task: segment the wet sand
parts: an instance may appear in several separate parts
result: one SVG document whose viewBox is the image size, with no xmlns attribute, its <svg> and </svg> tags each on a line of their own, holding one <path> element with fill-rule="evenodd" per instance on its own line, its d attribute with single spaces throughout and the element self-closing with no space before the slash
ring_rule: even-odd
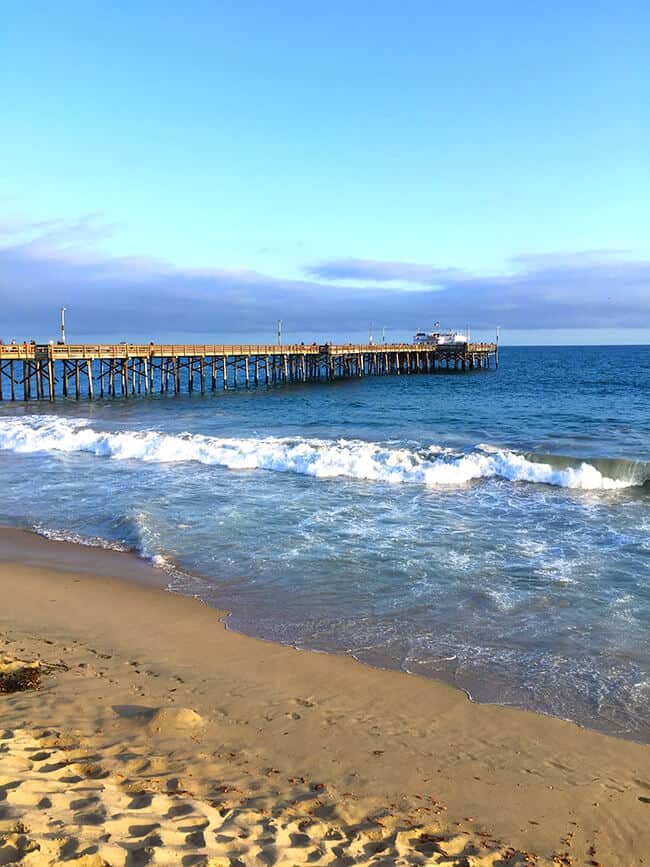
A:
<svg viewBox="0 0 650 867">
<path fill-rule="evenodd" d="M 42 678 L 39 689 L 0 695 L 0 864 L 40 865 L 70 863 L 85 865 L 186 864 L 240 865 L 283 864 L 582 864 L 631 865 L 650 862 L 650 748 L 579 728 L 574 724 L 524 711 L 473 704 L 459 690 L 415 676 L 371 669 L 349 658 L 295 650 L 227 631 L 222 613 L 160 588 L 166 577 L 131 555 L 48 541 L 20 531 L 2 530 L 0 534 L 0 656 L 5 672 L 36 665 Z"/>
</svg>

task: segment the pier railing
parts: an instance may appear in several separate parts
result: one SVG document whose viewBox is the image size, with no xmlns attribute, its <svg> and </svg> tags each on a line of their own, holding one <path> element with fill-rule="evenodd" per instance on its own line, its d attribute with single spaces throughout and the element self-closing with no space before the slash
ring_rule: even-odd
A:
<svg viewBox="0 0 650 867">
<path fill-rule="evenodd" d="M 284 345 L 240 344 L 219 345 L 214 344 L 139 344 L 119 343 L 119 344 L 14 344 L 0 345 L 0 359 L 34 359 L 38 358 L 67 359 L 129 358 L 134 357 L 155 356 L 176 357 L 226 355 L 258 355 L 292 353 L 319 354 L 319 345 L 289 344 Z"/>
</svg>

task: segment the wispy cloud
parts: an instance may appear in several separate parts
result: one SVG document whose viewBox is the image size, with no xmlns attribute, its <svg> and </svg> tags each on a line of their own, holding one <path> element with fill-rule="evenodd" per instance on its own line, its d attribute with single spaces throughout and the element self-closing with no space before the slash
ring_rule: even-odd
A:
<svg viewBox="0 0 650 867">
<path fill-rule="evenodd" d="M 443 284 L 469 276 L 460 269 L 436 267 L 432 265 L 393 261 L 344 258 L 319 263 L 306 268 L 306 272 L 315 277 L 332 281 L 353 280 L 360 280 L 378 282 L 395 282 L 425 284 L 430 285 Z"/>
<path fill-rule="evenodd" d="M 553 267 L 576 267 L 592 265 L 599 266 L 609 260 L 618 260 L 630 257 L 630 251 L 615 249 L 598 249 L 590 250 L 563 252 L 524 253 L 511 258 L 512 265 L 528 268 Z"/>
<path fill-rule="evenodd" d="M 100 212 L 83 215 L 73 220 L 68 220 L 61 218 L 36 220 L 15 216 L 0 218 L 0 243 L 27 250 L 48 252 L 56 250 L 62 257 L 67 249 L 74 254 L 75 250 L 83 251 L 86 256 L 90 256 L 89 245 L 108 239 L 115 233 L 116 225 L 107 222 Z"/>
<path fill-rule="evenodd" d="M 36 232 L 40 232 L 44 229 L 48 229 L 56 224 L 57 220 L 32 220 L 14 216 L 0 218 L 0 237 L 23 235 Z"/>
<path fill-rule="evenodd" d="M 0 238 L 0 287 L 4 336 L 48 336 L 61 303 L 71 309 L 79 336 L 119 333 L 151 338 L 161 331 L 225 334 L 255 332 L 281 317 L 293 332 L 340 334 L 365 329 L 370 319 L 407 334 L 437 319 L 450 326 L 470 322 L 475 329 L 501 326 L 513 329 L 556 328 L 650 328 L 650 261 L 637 259 L 618 251 L 577 251 L 573 253 L 527 253 L 514 258 L 504 274 L 478 274 L 456 268 L 416 263 L 360 259 L 339 259 L 305 267 L 306 280 L 283 279 L 245 268 L 234 270 L 213 265 L 202 268 L 178 268 L 171 262 L 147 256 L 125 257 L 105 255 L 93 244 L 111 230 L 98 215 L 88 215 L 77 221 L 34 221 L 21 227 L 4 220 L 4 240 Z M 422 291 L 410 291 L 416 283 Z"/>
</svg>

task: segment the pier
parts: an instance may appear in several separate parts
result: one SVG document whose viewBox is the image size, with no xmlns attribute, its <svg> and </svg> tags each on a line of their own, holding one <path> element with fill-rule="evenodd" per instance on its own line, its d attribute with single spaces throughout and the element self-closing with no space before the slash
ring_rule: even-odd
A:
<svg viewBox="0 0 650 867">
<path fill-rule="evenodd" d="M 0 400 L 53 400 L 57 397 L 88 398 L 125 396 L 169 392 L 176 394 L 268 386 L 282 383 L 327 381 L 356 377 L 478 371 L 498 366 L 498 343 L 469 343 L 441 345 L 391 344 L 195 345 L 169 344 L 23 344 L 0 345 Z"/>
</svg>

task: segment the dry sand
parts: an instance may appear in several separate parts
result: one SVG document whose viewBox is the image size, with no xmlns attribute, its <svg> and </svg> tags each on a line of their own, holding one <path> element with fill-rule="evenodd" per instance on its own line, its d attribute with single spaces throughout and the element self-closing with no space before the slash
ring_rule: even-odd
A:
<svg viewBox="0 0 650 867">
<path fill-rule="evenodd" d="M 226 631 L 217 611 L 154 586 L 162 577 L 130 556 L 44 541 L 22 532 L 0 530 L 0 657 L 5 673 L 39 670 L 40 688 L 0 695 L 0 863 L 104 865 L 433 864 L 457 865 L 572 864 L 633 865 L 650 863 L 650 760 L 648 747 L 587 731 L 567 722 L 521 711 L 473 704 L 458 690 L 414 676 L 370 669 L 349 658 L 297 651 Z"/>
</svg>

